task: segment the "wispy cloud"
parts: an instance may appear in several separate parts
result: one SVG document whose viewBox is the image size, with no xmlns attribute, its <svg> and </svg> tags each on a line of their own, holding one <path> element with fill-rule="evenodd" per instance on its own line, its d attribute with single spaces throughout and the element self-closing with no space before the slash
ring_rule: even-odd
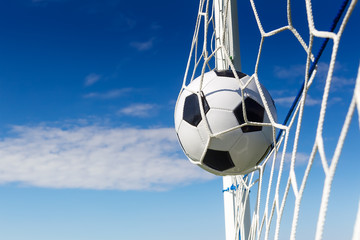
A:
<svg viewBox="0 0 360 240">
<path fill-rule="evenodd" d="M 274 70 L 274 72 L 275 76 L 281 79 L 290 79 L 300 77 L 304 77 L 305 75 L 305 65 L 296 64 L 298 65 L 293 65 L 288 67 L 284 67 L 276 66 Z"/>
<path fill-rule="evenodd" d="M 90 98 L 107 99 L 112 99 L 120 97 L 129 92 L 133 90 L 130 88 L 124 88 L 122 89 L 116 89 L 105 92 L 95 92 L 89 93 L 84 95 L 84 98 Z"/>
<path fill-rule="evenodd" d="M 276 105 L 286 106 L 290 106 L 294 100 L 295 98 L 295 96 L 290 96 L 292 97 L 285 97 L 275 98 L 274 100 Z"/>
<path fill-rule="evenodd" d="M 289 97 L 283 97 L 275 98 L 274 100 L 276 104 L 276 105 L 287 106 L 285 107 L 291 106 L 295 98 L 295 96 L 291 96 Z M 320 105 L 321 103 L 321 99 L 315 99 L 313 98 L 309 95 L 307 95 L 305 103 L 306 106 L 311 106 Z"/>
<path fill-rule="evenodd" d="M 296 155 L 295 163 L 297 166 L 307 164 L 310 157 L 310 155 L 302 152 L 297 152 Z M 285 163 L 291 163 L 291 161 L 292 153 L 288 152 L 290 153 L 285 153 L 285 160 L 284 158 Z"/>
<path fill-rule="evenodd" d="M 340 89 L 344 87 L 355 86 L 355 78 L 351 78 L 341 77 L 334 76 L 332 79 L 333 87 L 336 89 Z"/>
<path fill-rule="evenodd" d="M 101 75 L 94 73 L 92 73 L 88 75 L 85 78 L 85 86 L 90 86 L 94 84 L 100 80 L 101 79 Z"/>
<path fill-rule="evenodd" d="M 333 91 L 342 89 L 342 88 L 355 85 L 355 78 L 350 78 L 340 75 L 346 73 L 347 68 L 340 63 L 338 61 L 335 65 L 334 72 L 332 79 L 332 86 L 331 90 Z M 286 67 L 280 66 L 275 66 L 274 71 L 275 76 L 281 79 L 291 79 L 300 78 L 304 79 L 305 73 L 305 65 L 294 65 Z M 317 66 L 317 73 L 315 78 L 315 82 L 317 83 L 319 87 L 323 88 L 323 84 L 327 77 L 328 72 L 329 68 L 329 64 L 324 62 L 320 62 Z"/>
<path fill-rule="evenodd" d="M 212 179 L 212 175 L 206 173 L 186 160 L 184 156 L 180 154 L 176 136 L 171 128 L 146 129 L 126 128 L 109 128 L 97 126 L 57 127 L 38 126 L 32 127 L 18 126 L 13 129 L 16 135 L 0 140 L 0 184 L 17 183 L 24 185 L 55 188 L 113 189 L 126 190 L 163 190 L 195 181 L 202 181 Z"/>
<path fill-rule="evenodd" d="M 345 73 L 348 69 L 340 63 L 336 63 L 334 69 L 334 74 L 332 78 L 331 91 L 335 91 L 345 89 L 350 86 L 354 86 L 355 84 L 355 78 L 350 78 L 338 75 L 339 72 Z M 326 81 L 327 76 L 329 68 L 329 64 L 322 62 L 318 64 L 318 79 L 322 82 Z M 322 83 L 320 87 L 323 87 Z"/>
<path fill-rule="evenodd" d="M 152 38 L 146 41 L 141 42 L 137 41 L 130 42 L 130 46 L 138 50 L 139 51 L 144 51 L 148 50 L 152 48 L 154 44 L 155 38 Z"/>
<path fill-rule="evenodd" d="M 309 160 L 310 156 L 308 153 L 302 152 L 298 152 L 296 153 L 295 162 L 295 168 L 298 167 L 302 167 L 307 165 Z M 284 170 L 289 170 L 291 165 L 292 152 L 286 152 L 285 155 L 284 162 L 283 164 Z M 280 162 L 282 158 L 282 154 L 284 154 L 280 151 L 281 152 L 278 152 L 276 159 L 276 166 L 278 170 L 280 166 Z"/>
<path fill-rule="evenodd" d="M 320 99 L 315 99 L 313 98 L 309 95 L 308 94 L 305 101 L 305 105 L 308 106 L 322 105 L 321 104 L 322 100 Z"/>
<path fill-rule="evenodd" d="M 119 110 L 118 113 L 120 115 L 124 115 L 138 117 L 148 117 L 153 116 L 156 111 L 158 107 L 159 106 L 155 104 L 139 103 L 137 104 L 133 104 Z"/>
</svg>

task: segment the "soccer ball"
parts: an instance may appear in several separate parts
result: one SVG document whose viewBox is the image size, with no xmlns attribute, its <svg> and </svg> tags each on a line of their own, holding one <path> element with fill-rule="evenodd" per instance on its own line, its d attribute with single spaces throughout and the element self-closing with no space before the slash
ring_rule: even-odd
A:
<svg viewBox="0 0 360 240">
<path fill-rule="evenodd" d="M 213 70 L 195 79 L 186 87 L 181 90 L 176 104 L 174 118 L 176 131 L 181 147 L 191 162 L 214 174 L 222 176 L 244 174 L 261 162 L 271 148 L 273 141 L 273 131 L 271 126 L 256 125 L 249 122 L 264 123 L 270 123 L 269 117 L 265 109 L 254 80 L 244 73 L 238 72 L 239 81 L 234 75 L 232 70 L 219 71 Z M 261 84 L 261 88 L 269 107 L 271 115 L 276 122 L 277 119 L 276 108 L 273 100 L 267 90 Z M 239 79 L 245 87 L 245 84 L 250 80 L 242 94 Z M 245 102 L 246 115 L 248 122 L 245 119 L 243 108 Z"/>
</svg>

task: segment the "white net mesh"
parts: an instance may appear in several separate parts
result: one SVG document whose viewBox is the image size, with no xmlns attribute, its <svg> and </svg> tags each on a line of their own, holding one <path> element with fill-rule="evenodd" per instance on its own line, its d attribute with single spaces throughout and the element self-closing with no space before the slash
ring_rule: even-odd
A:
<svg viewBox="0 0 360 240">
<path fill-rule="evenodd" d="M 250 5 L 239 5 L 243 11 L 253 12 L 260 37 L 260 45 L 254 55 L 257 55 L 253 68 L 253 79 L 256 83 L 260 92 L 259 82 L 266 78 L 266 70 L 262 70 L 261 62 L 263 53 L 269 45 L 265 45 L 268 41 L 272 43 L 271 48 L 286 48 L 286 46 L 276 45 L 277 36 L 287 31 L 296 43 L 292 45 L 304 52 L 303 63 L 291 69 L 295 72 L 300 68 L 303 74 L 304 88 L 292 115 L 286 124 L 275 123 L 271 118 L 274 134 L 282 130 L 281 136 L 276 143 L 276 147 L 249 175 L 232 177 L 233 188 L 228 189 L 235 197 L 235 235 L 233 239 L 340 239 L 360 239 L 359 234 L 360 225 L 359 208 L 360 181 L 357 172 L 354 168 L 358 167 L 359 153 L 358 147 L 360 138 L 359 130 L 360 122 L 360 73 L 352 77 L 346 86 L 352 91 L 347 94 L 348 99 L 342 101 L 341 107 L 343 115 L 334 106 L 339 100 L 337 84 L 338 77 L 334 75 L 342 35 L 358 0 L 350 1 L 340 19 L 337 30 L 333 32 L 316 28 L 311 1 L 307 0 L 302 4 L 305 10 L 303 24 L 298 28 L 294 25 L 290 0 L 286 4 L 287 26 L 277 27 L 269 31 L 264 30 L 264 23 L 269 26 L 269 22 L 263 22 L 254 1 L 250 0 Z M 229 29 L 226 22 L 230 0 L 225 0 L 220 9 L 220 15 L 224 24 L 221 28 L 215 26 L 214 14 L 215 4 L 209 0 L 201 0 L 192 44 L 183 84 L 183 88 L 196 77 L 216 67 L 218 57 L 229 64 L 230 69 L 235 70 L 227 44 Z M 320 41 L 327 38 L 331 41 L 325 54 L 329 60 L 318 63 L 313 72 L 310 69 Z M 244 219 L 248 201 L 250 201 L 251 219 Z M 312 83 L 321 81 L 321 76 L 325 79 L 320 90 L 319 85 Z M 324 15 L 323 18 L 331 24 L 332 16 Z M 245 221 L 249 222 L 250 229 L 245 230 Z M 317 103 L 319 108 L 306 110 Z M 320 94 L 318 100 L 312 97 L 315 93 Z M 266 112 L 270 113 L 263 95 Z M 337 170 L 340 161 L 344 161 L 343 166 Z M 288 56 L 290 60 L 294 52 L 287 52 Z M 279 103 L 288 99 L 283 97 L 278 99 Z M 350 141 L 344 144 L 347 135 Z M 281 69 L 274 63 L 273 68 Z M 306 29 L 298 29 L 306 25 Z M 242 56 L 242 62 L 247 61 Z"/>
</svg>

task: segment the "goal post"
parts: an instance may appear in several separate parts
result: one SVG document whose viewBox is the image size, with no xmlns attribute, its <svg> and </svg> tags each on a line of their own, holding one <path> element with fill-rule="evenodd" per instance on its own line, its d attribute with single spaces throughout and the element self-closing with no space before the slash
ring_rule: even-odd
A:
<svg viewBox="0 0 360 240">
<path fill-rule="evenodd" d="M 240 43 L 239 38 L 238 13 L 237 4 L 237 0 L 227 1 L 229 0 L 214 0 L 215 32 L 216 43 L 215 48 L 218 49 L 215 55 L 216 61 L 216 70 L 227 70 L 230 68 L 230 64 L 229 60 L 226 56 L 230 58 L 231 63 L 234 67 L 236 71 L 241 71 Z M 225 229 L 226 240 L 231 240 L 238 239 L 241 234 L 243 239 L 247 239 L 249 232 L 251 219 L 250 216 L 250 205 L 249 194 L 243 195 L 241 200 L 246 209 L 240 224 L 243 227 L 239 233 L 239 229 L 236 229 L 236 221 L 239 221 L 237 214 L 239 211 L 236 207 L 236 196 L 234 192 L 233 177 L 231 176 L 223 176 L 223 186 Z"/>
<path fill-rule="evenodd" d="M 216 49 L 218 49 L 215 56 L 216 60 L 216 68 L 219 70 L 225 70 L 229 69 L 230 64 L 226 56 L 230 58 L 232 63 L 237 71 L 241 71 L 240 45 L 239 40 L 239 32 L 237 8 L 237 0 L 227 1 L 229 0 L 214 0 L 215 29 L 216 45 Z M 224 54 L 226 50 L 227 54 Z"/>
<path fill-rule="evenodd" d="M 226 240 L 233 240 L 235 236 L 235 193 L 231 190 L 232 182 L 232 177 L 230 176 L 224 176 L 223 179 L 223 189 L 224 205 L 225 225 L 225 232 Z"/>
</svg>

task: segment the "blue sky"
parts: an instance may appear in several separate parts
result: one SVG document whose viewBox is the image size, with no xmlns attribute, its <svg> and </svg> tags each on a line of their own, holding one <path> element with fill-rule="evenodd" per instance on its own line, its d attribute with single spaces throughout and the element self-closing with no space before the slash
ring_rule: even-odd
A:
<svg viewBox="0 0 360 240">
<path fill-rule="evenodd" d="M 222 179 L 205 172 L 187 161 L 178 144 L 173 127 L 173 110 L 182 82 L 194 28 L 198 6 L 198 1 L 177 2 L 161 0 L 150 1 L 92 0 L 4 0 L 0 4 L 0 237 L 8 240 L 31 239 L 42 240 L 143 239 L 220 239 L 224 237 Z M 283 33 L 265 42 L 259 73 L 276 102 L 280 122 L 284 118 L 288 106 L 302 80 L 306 55 L 289 33 Z M 339 132 L 336 127 L 342 123 L 354 83 L 359 61 L 359 32 L 356 25 L 360 20 L 359 6 L 357 6 L 341 41 L 329 108 L 329 118 L 326 128 L 330 128 L 327 140 L 330 147 Z M 260 38 L 247 2 L 239 6 L 241 55 L 243 71 L 251 75 L 254 68 Z M 319 67 L 319 77 L 309 95 L 307 103 L 310 117 L 305 120 L 304 132 L 309 132 L 314 127 L 312 115 L 319 111 L 325 71 L 328 65 L 330 51 L 326 50 Z M 285 5 L 269 6 L 269 3 L 259 2 L 259 11 L 266 31 L 286 24 Z M 316 26 L 323 30 L 327 30 L 332 18 L 340 4 L 340 1 L 331 0 L 325 9 L 323 0 L 313 4 Z M 358 122 L 353 121 L 348 143 L 349 149 L 344 155 L 344 164 L 339 166 L 339 172 L 346 176 L 358 166 L 355 155 L 348 155 L 359 140 Z M 307 38 L 303 2 L 294 1 L 294 24 Z M 360 197 L 355 190 L 343 215 L 350 213 Z M 299 150 L 304 156 L 313 143 L 305 141 Z M 350 179 L 340 178 L 336 184 L 348 186 Z M 351 192 L 350 186 L 342 191 Z M 360 184 L 357 177 L 353 183 Z M 271 13 L 263 11 L 272 8 Z M 287 57 L 292 50 L 292 58 Z M 318 41 L 313 48 L 320 46 Z"/>
</svg>

